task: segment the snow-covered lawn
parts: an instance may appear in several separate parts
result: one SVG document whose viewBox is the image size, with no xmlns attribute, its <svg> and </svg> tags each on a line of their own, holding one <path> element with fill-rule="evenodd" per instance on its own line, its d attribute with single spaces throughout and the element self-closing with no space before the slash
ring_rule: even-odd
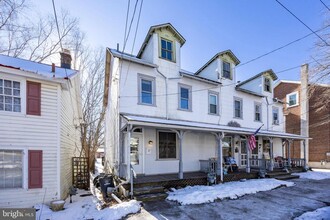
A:
<svg viewBox="0 0 330 220">
<path fill-rule="evenodd" d="M 96 210 L 96 199 L 92 196 L 80 197 L 81 194 L 86 194 L 91 192 L 79 190 L 77 195 L 72 197 L 73 203 L 70 203 L 68 198 L 62 211 L 53 212 L 48 206 L 39 204 L 34 207 L 40 210 L 37 213 L 37 219 L 39 220 L 39 216 L 41 215 L 40 220 L 47 220 L 45 219 L 54 220 L 62 219 L 64 220 L 68 219 L 73 220 L 81 220 L 85 219 L 104 220 L 120 219 L 131 213 L 136 213 L 140 211 L 140 204 L 138 201 L 134 200 L 111 206 L 102 210 Z"/>
<path fill-rule="evenodd" d="M 330 178 L 330 170 L 323 169 L 325 170 L 319 169 L 312 169 L 315 171 L 311 171 L 300 173 L 293 173 L 293 175 L 299 175 L 300 177 L 301 178 L 317 180 L 327 179 Z"/>
<path fill-rule="evenodd" d="M 222 184 L 210 186 L 189 186 L 178 190 L 172 189 L 175 191 L 167 193 L 169 194 L 167 198 L 169 200 L 176 201 L 183 205 L 192 204 L 200 204 L 204 203 L 213 202 L 217 199 L 222 199 L 226 198 L 235 199 L 241 196 L 258 192 L 262 191 L 266 191 L 282 186 L 293 186 L 294 184 L 293 182 L 289 182 L 272 179 L 259 179 L 255 180 L 247 180 L 243 182 L 238 181 L 234 182 L 230 182 Z"/>
<path fill-rule="evenodd" d="M 297 220 L 305 220 L 318 219 L 323 220 L 330 219 L 330 206 L 326 207 L 320 208 L 316 210 L 311 212 L 307 212 L 300 216 L 294 219 Z"/>
</svg>

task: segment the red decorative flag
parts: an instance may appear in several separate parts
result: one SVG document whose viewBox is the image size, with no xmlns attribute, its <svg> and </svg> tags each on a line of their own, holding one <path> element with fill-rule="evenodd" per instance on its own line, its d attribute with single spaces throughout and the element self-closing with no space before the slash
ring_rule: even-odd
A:
<svg viewBox="0 0 330 220">
<path fill-rule="evenodd" d="M 255 149 L 256 147 L 256 139 L 255 137 L 256 135 L 259 131 L 263 125 L 261 127 L 257 129 L 255 133 L 249 136 L 248 140 L 249 146 L 249 148 L 251 151 Z"/>
</svg>

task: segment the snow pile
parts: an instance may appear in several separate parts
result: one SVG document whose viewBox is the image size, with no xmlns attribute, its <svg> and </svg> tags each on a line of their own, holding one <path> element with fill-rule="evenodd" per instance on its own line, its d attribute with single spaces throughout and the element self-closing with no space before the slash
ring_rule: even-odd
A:
<svg viewBox="0 0 330 220">
<path fill-rule="evenodd" d="M 176 190 L 169 192 L 168 200 L 176 201 L 183 205 L 192 204 L 200 204 L 204 203 L 213 202 L 217 199 L 222 199 L 226 198 L 235 199 L 239 197 L 247 194 L 251 194 L 262 191 L 266 191 L 282 186 L 292 186 L 295 184 L 291 182 L 282 181 L 274 179 L 260 179 L 256 180 L 249 180 L 242 182 L 230 182 L 222 184 L 210 186 L 189 186 L 182 189 Z"/>
<path fill-rule="evenodd" d="M 302 220 L 319 219 L 330 219 L 330 206 L 326 207 L 325 207 L 317 209 L 316 210 L 311 212 L 307 212 L 300 216 L 294 219 L 297 220 Z"/>
<path fill-rule="evenodd" d="M 107 220 L 120 219 L 132 213 L 136 213 L 140 211 L 140 204 L 138 201 L 134 200 L 111 206 L 102 210 L 97 210 L 96 207 L 97 200 L 92 196 L 81 197 L 78 195 L 90 193 L 87 191 L 79 190 L 77 195 L 72 197 L 73 203 L 69 203 L 69 199 L 67 199 L 62 211 L 53 212 L 48 206 L 40 204 L 36 205 L 35 208 L 38 209 L 37 214 L 37 219 L 44 220 L 48 219 L 51 220 L 63 219 L 84 220 L 82 219 Z"/>
<path fill-rule="evenodd" d="M 293 175 L 297 175 L 301 177 L 300 178 L 310 179 L 317 180 L 321 180 L 330 178 L 330 174 L 329 170 L 322 170 L 320 169 L 316 171 L 310 171 L 302 173 L 293 173 Z"/>
</svg>

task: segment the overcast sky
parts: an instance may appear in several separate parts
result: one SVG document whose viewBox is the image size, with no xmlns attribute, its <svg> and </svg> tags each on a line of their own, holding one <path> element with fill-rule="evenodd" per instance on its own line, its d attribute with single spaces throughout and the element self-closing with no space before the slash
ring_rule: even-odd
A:
<svg viewBox="0 0 330 220">
<path fill-rule="evenodd" d="M 136 55 L 150 26 L 169 22 L 185 37 L 186 43 L 181 49 L 182 68 L 192 72 L 196 71 L 218 52 L 231 49 L 237 57 L 243 63 L 304 36 L 312 32 L 302 24 L 274 0 L 216 0 L 212 1 L 204 0 L 168 0 L 164 1 L 156 0 L 144 0 L 133 54 Z M 122 50 L 127 10 L 128 0 L 55 0 L 57 11 L 64 8 L 80 20 L 80 27 L 87 35 L 90 45 L 97 46 L 115 48 L 118 42 Z M 287 47 L 255 61 L 237 68 L 238 80 L 244 80 L 251 76 L 268 69 L 273 69 L 274 73 L 312 61 L 311 56 L 314 52 L 313 48 L 317 38 L 314 34 L 304 39 Z M 279 0 L 314 31 L 322 28 L 327 12 L 330 13 L 319 0 Z M 52 13 L 52 0 L 34 0 L 35 5 L 41 13 Z M 280 79 L 299 80 L 299 67 L 289 71 L 278 73 Z M 141 0 L 140 0 L 125 52 L 131 53 L 138 12 Z M 130 21 L 136 0 L 131 0 L 129 21 Z M 322 0 L 325 4 L 330 5 L 330 0 Z"/>
</svg>

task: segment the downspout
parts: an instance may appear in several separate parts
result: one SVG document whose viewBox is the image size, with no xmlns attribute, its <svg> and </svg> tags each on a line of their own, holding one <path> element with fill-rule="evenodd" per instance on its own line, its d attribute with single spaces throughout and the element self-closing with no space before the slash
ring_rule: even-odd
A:
<svg viewBox="0 0 330 220">
<path fill-rule="evenodd" d="M 267 132 L 269 129 L 269 103 L 268 98 L 269 97 L 265 96 L 267 105 Z"/>
</svg>

